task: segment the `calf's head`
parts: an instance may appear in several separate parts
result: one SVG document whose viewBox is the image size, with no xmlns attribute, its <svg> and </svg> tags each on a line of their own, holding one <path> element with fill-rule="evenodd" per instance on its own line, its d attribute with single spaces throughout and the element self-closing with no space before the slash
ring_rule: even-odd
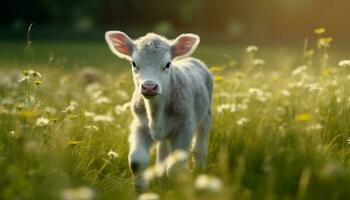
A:
<svg viewBox="0 0 350 200">
<path fill-rule="evenodd" d="M 124 33 L 119 31 L 109 31 L 105 33 L 105 38 L 112 52 L 118 56 L 131 62 L 133 77 L 136 89 L 146 98 L 150 99 L 156 96 L 162 95 L 162 93 L 170 88 L 170 74 L 172 70 L 172 61 L 176 58 L 182 58 L 190 55 L 195 49 L 199 43 L 199 36 L 192 34 L 182 34 L 173 40 L 169 40 L 163 37 L 153 33 L 150 33 L 138 39 L 133 40 Z"/>
</svg>

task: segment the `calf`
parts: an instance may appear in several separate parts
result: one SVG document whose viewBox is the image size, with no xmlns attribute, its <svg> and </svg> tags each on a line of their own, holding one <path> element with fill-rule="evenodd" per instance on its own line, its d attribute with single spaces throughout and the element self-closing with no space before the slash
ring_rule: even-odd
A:
<svg viewBox="0 0 350 200">
<path fill-rule="evenodd" d="M 125 33 L 118 31 L 109 31 L 105 33 L 105 38 L 112 52 L 118 56 L 131 62 L 132 71 L 135 88 L 131 102 L 131 109 L 133 116 L 133 121 L 131 125 L 131 133 L 129 139 L 130 146 L 129 159 L 129 164 L 135 179 L 135 187 L 139 189 L 147 189 L 147 182 L 142 178 L 142 174 L 149 162 L 149 150 L 152 143 L 157 143 L 157 162 L 159 163 L 165 160 L 168 155 L 176 150 L 190 151 L 193 153 L 194 163 L 200 167 L 204 166 L 208 147 L 207 146 L 208 134 L 211 121 L 211 99 L 213 87 L 213 79 L 205 64 L 199 60 L 188 56 L 195 50 L 199 43 L 199 36 L 192 34 L 182 34 L 174 40 L 169 40 L 154 33 L 150 33 L 136 40 L 130 39 Z M 167 173 L 173 166 L 166 166 Z"/>
</svg>

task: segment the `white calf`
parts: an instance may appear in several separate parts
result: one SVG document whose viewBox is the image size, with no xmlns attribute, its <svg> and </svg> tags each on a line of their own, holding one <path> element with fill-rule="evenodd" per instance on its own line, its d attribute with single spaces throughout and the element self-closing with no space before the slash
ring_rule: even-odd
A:
<svg viewBox="0 0 350 200">
<path fill-rule="evenodd" d="M 193 52 L 199 43 L 199 36 L 192 34 L 183 34 L 171 41 L 161 36 L 151 33 L 134 41 L 129 38 L 125 33 L 118 31 L 107 31 L 105 37 L 107 42 L 113 53 L 120 57 L 131 61 L 133 77 L 135 85 L 131 106 L 133 117 L 133 121 L 131 127 L 130 141 L 129 165 L 135 177 L 135 186 L 139 189 L 145 189 L 148 187 L 141 175 L 148 165 L 149 159 L 149 149 L 153 142 L 157 142 L 157 162 L 161 162 L 172 152 L 176 150 L 193 151 L 194 163 L 201 167 L 205 165 L 205 157 L 207 153 L 207 144 L 209 128 L 211 123 L 211 99 L 213 87 L 213 83 L 212 76 L 203 62 L 194 58 L 185 58 Z M 167 166 L 167 170 L 170 170 L 172 166 Z"/>
</svg>

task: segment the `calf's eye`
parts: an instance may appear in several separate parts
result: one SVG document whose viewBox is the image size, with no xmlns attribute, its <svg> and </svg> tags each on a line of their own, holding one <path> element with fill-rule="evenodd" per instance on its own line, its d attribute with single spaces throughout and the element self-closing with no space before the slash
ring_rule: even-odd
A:
<svg viewBox="0 0 350 200">
<path fill-rule="evenodd" d="M 132 66 L 134 69 L 138 69 L 138 67 L 137 67 L 135 62 L 133 60 L 132 62 Z"/>
<path fill-rule="evenodd" d="M 169 62 L 164 66 L 163 70 L 166 70 L 170 68 L 171 64 L 171 62 Z"/>
</svg>

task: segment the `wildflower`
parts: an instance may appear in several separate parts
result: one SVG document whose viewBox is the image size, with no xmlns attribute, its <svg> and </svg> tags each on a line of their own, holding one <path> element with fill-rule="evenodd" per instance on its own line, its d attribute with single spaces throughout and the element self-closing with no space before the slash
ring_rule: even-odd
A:
<svg viewBox="0 0 350 200">
<path fill-rule="evenodd" d="M 317 83 L 312 83 L 314 84 L 308 84 L 304 86 L 305 88 L 309 89 L 309 92 L 323 92 L 323 88 Z"/>
<path fill-rule="evenodd" d="M 282 89 L 281 94 L 287 97 L 288 97 L 292 94 L 287 90 L 283 90 Z"/>
<path fill-rule="evenodd" d="M 88 130 L 91 130 L 98 131 L 99 129 L 97 126 L 93 125 L 90 125 L 83 127 Z"/>
<path fill-rule="evenodd" d="M 119 89 L 118 89 L 116 94 L 121 98 L 124 100 L 130 99 L 129 98 L 129 96 L 127 92 L 123 90 Z"/>
<path fill-rule="evenodd" d="M 11 130 L 10 133 L 11 136 L 15 135 L 15 131 L 13 130 Z"/>
<path fill-rule="evenodd" d="M 334 40 L 330 37 L 322 37 L 324 38 L 319 38 L 317 45 L 319 49 L 320 48 L 324 47 L 326 48 L 330 47 L 330 43 Z"/>
<path fill-rule="evenodd" d="M 210 176 L 202 174 L 197 177 L 194 184 L 196 189 L 201 190 L 212 192 L 219 192 L 222 188 L 222 182 L 219 178 L 212 176 Z"/>
<path fill-rule="evenodd" d="M 342 96 L 338 96 L 336 99 L 336 102 L 339 104 L 343 102 L 343 97 Z"/>
<path fill-rule="evenodd" d="M 212 73 L 217 73 L 222 71 L 223 69 L 223 67 L 219 66 L 213 66 L 209 68 Z"/>
<path fill-rule="evenodd" d="M 29 70 L 23 70 L 22 72 L 24 76 L 29 76 Z"/>
<path fill-rule="evenodd" d="M 330 85 L 333 86 L 337 86 L 338 84 L 337 80 L 332 80 Z"/>
<path fill-rule="evenodd" d="M 308 113 L 300 113 L 302 114 L 298 114 L 295 116 L 295 120 L 299 122 L 310 121 L 311 119 L 311 115 Z"/>
<path fill-rule="evenodd" d="M 314 55 L 314 50 L 313 49 L 309 49 L 311 50 L 306 50 L 308 51 L 304 52 L 304 56 L 310 58 Z"/>
<path fill-rule="evenodd" d="M 167 157 L 166 161 L 165 161 L 168 166 L 172 166 L 178 163 L 185 162 L 187 160 L 188 156 L 188 152 L 180 150 L 176 150 L 176 151 L 172 153 L 172 154 Z"/>
<path fill-rule="evenodd" d="M 42 77 L 41 73 L 38 72 L 33 70 L 29 70 L 29 75 L 30 75 L 35 78 L 41 78 Z"/>
<path fill-rule="evenodd" d="M 143 193 L 138 196 L 137 200 L 160 200 L 160 196 L 158 194 L 150 192 L 146 192 L 148 193 Z"/>
<path fill-rule="evenodd" d="M 93 117 L 97 115 L 94 113 L 94 112 L 84 111 L 84 116 L 87 117 Z"/>
<path fill-rule="evenodd" d="M 71 101 L 69 105 L 61 112 L 66 113 L 71 113 L 75 111 L 76 111 L 76 110 L 78 107 L 78 103 L 75 101 Z"/>
<path fill-rule="evenodd" d="M 263 91 L 261 89 L 255 88 L 249 88 L 248 91 L 251 95 L 257 95 L 258 96 L 263 94 Z"/>
<path fill-rule="evenodd" d="M 254 45 L 251 45 L 247 47 L 246 50 L 247 53 L 257 52 L 258 51 L 258 47 Z"/>
<path fill-rule="evenodd" d="M 339 61 L 338 65 L 341 67 L 350 67 L 350 60 L 343 60 Z"/>
<path fill-rule="evenodd" d="M 104 96 L 97 98 L 96 103 L 99 104 L 107 104 L 111 103 L 111 100 L 107 97 Z"/>
<path fill-rule="evenodd" d="M 317 34 L 322 34 L 327 30 L 325 28 L 321 27 L 322 28 L 318 28 L 314 29 L 314 33 Z"/>
<path fill-rule="evenodd" d="M 48 114 L 53 115 L 57 113 L 57 110 L 55 108 L 47 106 L 47 107 L 44 108 L 43 111 Z"/>
<path fill-rule="evenodd" d="M 84 186 L 80 187 L 67 189 L 64 189 L 61 193 L 61 199 L 64 200 L 89 200 L 93 199 L 95 195 L 93 190 L 88 187 Z"/>
<path fill-rule="evenodd" d="M 18 80 L 18 82 L 23 82 L 30 79 L 31 77 L 36 78 L 40 78 L 42 77 L 41 73 L 37 72 L 33 70 L 25 70 L 22 72 L 24 76 L 22 79 Z M 39 85 L 43 82 L 39 80 L 33 82 L 37 85 Z"/>
<path fill-rule="evenodd" d="M 30 77 L 29 76 L 25 76 L 19 80 L 17 81 L 19 82 L 23 82 L 29 80 Z"/>
<path fill-rule="evenodd" d="M 44 82 L 41 80 L 35 80 L 34 83 L 37 87 L 38 86 L 42 84 Z"/>
<path fill-rule="evenodd" d="M 111 122 L 115 119 L 111 116 L 107 115 L 94 115 L 92 118 L 93 121 L 96 122 Z"/>
<path fill-rule="evenodd" d="M 254 59 L 253 64 L 255 66 L 259 66 L 260 64 L 260 66 L 265 64 L 265 61 L 262 59 Z"/>
<path fill-rule="evenodd" d="M 41 127 L 45 126 L 49 124 L 49 119 L 48 119 L 44 117 L 41 117 L 37 119 L 36 124 L 37 126 Z"/>
<path fill-rule="evenodd" d="M 247 108 L 247 105 L 243 104 L 222 104 L 217 106 L 217 111 L 220 113 L 226 110 L 233 113 L 238 112 L 244 110 L 248 109 Z"/>
<path fill-rule="evenodd" d="M 237 124 L 240 126 L 242 126 L 248 123 L 249 121 L 250 120 L 244 117 L 241 117 L 238 121 L 237 119 Z"/>
<path fill-rule="evenodd" d="M 292 71 L 292 75 L 295 76 L 299 75 L 303 73 L 307 70 L 308 67 L 305 65 L 301 65 L 303 66 L 300 66 L 294 70 Z"/>
<path fill-rule="evenodd" d="M 110 150 L 107 154 L 111 159 L 114 159 L 119 157 L 119 153 L 118 153 L 114 151 Z"/>
<path fill-rule="evenodd" d="M 82 141 L 72 140 L 68 140 L 67 143 L 69 145 L 74 145 L 81 144 L 84 142 Z"/>
<path fill-rule="evenodd" d="M 322 125 L 318 123 L 310 125 L 307 129 L 310 130 L 319 130 L 323 129 L 323 125 Z"/>
<path fill-rule="evenodd" d="M 350 146 L 350 137 L 348 137 L 347 141 Z"/>
<path fill-rule="evenodd" d="M 158 178 L 162 177 L 165 172 L 166 167 L 165 164 L 166 163 L 158 163 L 153 166 L 149 167 L 144 171 L 143 176 L 144 179 L 149 182 L 150 181 L 156 178 Z"/>
<path fill-rule="evenodd" d="M 119 115 L 127 111 L 130 105 L 130 102 L 127 102 L 121 105 L 116 105 L 114 110 L 117 115 Z"/>
<path fill-rule="evenodd" d="M 85 89 L 85 92 L 90 95 L 94 94 L 96 91 L 102 90 L 102 87 L 100 83 L 96 82 L 94 83 L 88 84 Z"/>
<path fill-rule="evenodd" d="M 231 94 L 227 92 L 220 92 L 218 95 L 218 96 L 228 98 L 232 95 Z"/>
<path fill-rule="evenodd" d="M 231 112 L 236 112 L 238 110 L 235 104 L 222 104 L 217 106 L 217 111 L 220 113 L 224 111 L 225 110 L 229 110 Z"/>
<path fill-rule="evenodd" d="M 255 96 L 258 101 L 262 102 L 266 102 L 271 95 L 271 93 L 265 92 L 260 89 L 256 88 L 249 88 L 249 90 L 248 91 L 250 95 Z"/>
<path fill-rule="evenodd" d="M 222 76 L 215 76 L 214 79 L 216 82 L 219 82 L 224 80 L 224 77 Z"/>
</svg>

